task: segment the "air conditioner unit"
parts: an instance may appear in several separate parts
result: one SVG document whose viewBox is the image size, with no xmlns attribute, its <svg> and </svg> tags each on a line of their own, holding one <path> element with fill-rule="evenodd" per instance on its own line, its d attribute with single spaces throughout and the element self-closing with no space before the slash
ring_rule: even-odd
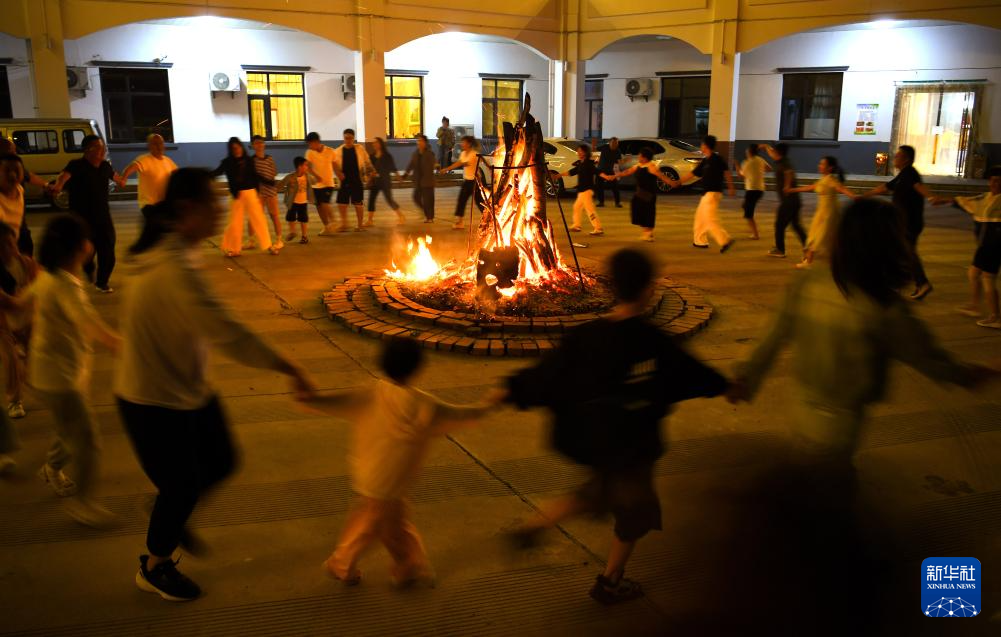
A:
<svg viewBox="0 0 1001 637">
<path fill-rule="evenodd" d="M 645 101 L 653 93 L 653 83 L 651 79 L 647 78 L 627 79 L 626 86 L 626 94 L 631 101 L 638 97 L 642 97 Z"/>
<path fill-rule="evenodd" d="M 210 91 L 215 92 L 237 92 L 241 90 L 239 71 L 231 70 L 210 71 Z"/>
<path fill-rule="evenodd" d="M 69 90 L 85 91 L 90 89 L 88 71 L 88 67 L 67 67 L 67 82 Z"/>
<path fill-rule="evenodd" d="M 351 75 L 342 75 L 342 91 L 344 99 L 354 98 L 356 91 L 356 76 L 352 73 Z"/>
</svg>

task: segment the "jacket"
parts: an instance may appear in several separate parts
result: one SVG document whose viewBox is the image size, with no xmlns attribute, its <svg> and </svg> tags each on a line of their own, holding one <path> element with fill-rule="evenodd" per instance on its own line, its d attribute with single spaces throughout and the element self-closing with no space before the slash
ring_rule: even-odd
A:
<svg viewBox="0 0 1001 637">
<path fill-rule="evenodd" d="M 359 174 L 363 183 L 367 182 L 371 174 L 375 173 L 375 169 L 367 151 L 362 144 L 356 144 L 352 147 L 355 149 L 358 162 Z M 343 173 L 342 163 L 343 161 L 343 154 L 344 144 L 334 149 L 334 166 L 337 171 Z"/>
<path fill-rule="evenodd" d="M 436 159 L 434 153 L 429 149 L 423 153 L 415 151 L 406 170 L 406 175 L 414 174 L 415 187 L 422 188 L 433 188 L 435 185 L 435 171 Z"/>
<path fill-rule="evenodd" d="M 277 189 L 279 193 L 285 193 L 284 202 L 287 208 L 293 204 L 298 191 L 298 185 L 296 172 L 289 173 L 282 179 L 278 183 Z M 314 190 L 312 186 L 315 180 L 307 171 L 306 175 L 307 181 L 307 201 L 311 204 L 315 204 Z"/>
</svg>

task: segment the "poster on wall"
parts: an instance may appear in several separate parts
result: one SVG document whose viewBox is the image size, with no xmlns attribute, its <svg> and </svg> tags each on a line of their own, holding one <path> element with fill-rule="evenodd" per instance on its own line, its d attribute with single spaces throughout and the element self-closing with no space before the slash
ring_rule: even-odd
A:
<svg viewBox="0 0 1001 637">
<path fill-rule="evenodd" d="M 878 109 L 878 104 L 857 104 L 857 118 L 855 128 L 854 135 L 875 135 L 875 122 Z"/>
</svg>

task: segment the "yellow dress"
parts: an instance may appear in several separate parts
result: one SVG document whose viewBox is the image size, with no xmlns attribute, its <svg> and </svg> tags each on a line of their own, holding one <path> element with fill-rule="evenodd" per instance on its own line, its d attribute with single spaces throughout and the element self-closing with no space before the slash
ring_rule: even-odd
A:
<svg viewBox="0 0 1001 637">
<path fill-rule="evenodd" d="M 837 179 L 834 175 L 825 175 L 815 183 L 815 192 L 817 196 L 817 207 L 809 228 L 806 247 L 817 256 L 825 257 L 829 255 L 829 247 L 831 236 L 839 218 L 839 206 L 838 202 Z"/>
</svg>

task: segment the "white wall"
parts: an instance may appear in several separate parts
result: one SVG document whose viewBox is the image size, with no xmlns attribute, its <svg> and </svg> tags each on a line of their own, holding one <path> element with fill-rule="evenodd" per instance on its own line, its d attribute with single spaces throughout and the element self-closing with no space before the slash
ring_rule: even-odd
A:
<svg viewBox="0 0 1001 637">
<path fill-rule="evenodd" d="M 548 79 L 549 69 L 548 60 L 522 45 L 511 41 L 497 41 L 455 33 L 449 33 L 420 38 L 385 54 L 385 68 L 392 69 L 428 71 L 424 84 L 425 102 L 424 106 L 425 134 L 433 138 L 443 116 L 448 116 L 452 125 L 474 124 L 475 136 L 482 137 L 482 89 L 480 73 L 516 74 L 531 76 L 525 82 L 525 92 L 532 96 L 532 114 L 541 124 L 543 131 L 548 130 L 549 101 Z"/>
<path fill-rule="evenodd" d="M 28 44 L 26 40 L 16 38 L 0 32 L 0 57 L 13 58 L 13 62 L 6 67 L 11 97 L 12 113 L 15 118 L 27 118 L 36 117 L 34 91 L 31 79 L 31 70 L 29 64 L 29 57 Z"/>
<path fill-rule="evenodd" d="M 131 24 L 96 33 L 65 44 L 67 65 L 82 66 L 93 60 L 147 62 L 159 57 L 174 65 L 168 70 L 175 142 L 202 142 L 223 141 L 231 136 L 249 138 L 248 106 L 244 82 L 241 92 L 234 95 L 209 92 L 209 71 L 240 68 L 241 63 L 277 66 L 308 66 L 312 69 L 305 74 L 307 114 L 307 129 L 317 131 L 326 139 L 338 139 L 345 128 L 354 126 L 356 120 L 354 99 L 345 100 L 341 92 L 341 76 L 353 73 L 353 57 L 347 49 L 318 37 L 296 31 L 232 28 L 218 28 L 208 22 L 204 25 L 177 26 L 154 24 Z M 98 68 L 91 68 L 93 89 L 84 96 L 71 96 L 72 116 L 104 120 Z"/>
<path fill-rule="evenodd" d="M 657 136 L 659 120 L 660 81 L 656 76 L 656 72 L 709 71 L 711 59 L 687 43 L 676 39 L 660 40 L 644 39 L 644 41 L 621 41 L 608 47 L 586 63 L 585 74 L 609 74 L 604 80 L 603 115 L 602 137 Z M 653 93 L 647 102 L 642 99 L 630 101 L 625 92 L 626 81 L 635 78 L 653 78 Z"/>
<path fill-rule="evenodd" d="M 844 75 L 839 141 L 890 141 L 896 87 L 895 82 L 920 80 L 929 81 L 944 79 L 987 79 L 981 111 L 980 141 L 1001 143 L 1001 102 L 998 97 L 998 85 L 1001 81 L 1001 31 L 969 25 L 940 26 L 805 33 L 787 37 L 745 53 L 741 58 L 737 139 L 777 139 L 782 78 L 775 70 L 780 67 L 849 66 Z M 876 136 L 854 136 L 856 106 L 860 103 L 879 103 Z"/>
</svg>

